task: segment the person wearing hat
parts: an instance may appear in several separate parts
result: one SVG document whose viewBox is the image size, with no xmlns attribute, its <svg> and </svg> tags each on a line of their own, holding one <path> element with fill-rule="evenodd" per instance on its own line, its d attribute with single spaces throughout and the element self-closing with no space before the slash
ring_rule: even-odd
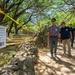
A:
<svg viewBox="0 0 75 75">
<path fill-rule="evenodd" d="M 57 48 L 58 36 L 60 29 L 56 24 L 56 19 L 54 18 L 51 19 L 52 25 L 48 27 L 48 41 L 50 46 L 50 50 L 51 56 L 52 57 L 56 56 L 57 50 Z"/>
<path fill-rule="evenodd" d="M 70 39 L 72 39 L 72 35 L 69 27 L 67 26 L 65 26 L 65 22 L 62 22 L 61 24 L 60 33 L 60 37 L 62 40 L 63 47 L 64 53 L 65 55 L 66 53 L 66 44 L 68 48 L 68 55 L 71 56 L 71 50 L 70 43 Z"/>
</svg>

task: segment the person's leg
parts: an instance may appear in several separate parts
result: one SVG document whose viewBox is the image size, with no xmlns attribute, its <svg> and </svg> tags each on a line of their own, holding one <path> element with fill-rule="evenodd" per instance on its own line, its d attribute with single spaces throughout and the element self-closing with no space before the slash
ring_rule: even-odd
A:
<svg viewBox="0 0 75 75">
<path fill-rule="evenodd" d="M 70 43 L 70 39 L 67 39 L 67 43 L 68 49 L 68 54 L 71 55 L 71 48 Z"/>
<path fill-rule="evenodd" d="M 57 49 L 57 45 L 58 39 L 59 38 L 55 37 L 54 42 L 54 53 L 56 57 Z"/>
<path fill-rule="evenodd" d="M 71 42 L 71 46 L 73 49 L 74 38 L 73 36 Z"/>
<path fill-rule="evenodd" d="M 73 47 L 73 39 L 71 39 L 71 47 Z"/>
<path fill-rule="evenodd" d="M 65 55 L 66 53 L 66 40 L 62 40 L 63 47 L 64 53 Z"/>
<path fill-rule="evenodd" d="M 51 57 L 53 57 L 53 39 L 54 38 L 50 37 L 50 49 Z"/>
</svg>

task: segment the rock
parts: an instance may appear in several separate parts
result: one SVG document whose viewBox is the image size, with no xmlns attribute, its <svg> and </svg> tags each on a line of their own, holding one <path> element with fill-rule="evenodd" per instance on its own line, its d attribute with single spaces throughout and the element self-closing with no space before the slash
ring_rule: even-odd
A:
<svg viewBox="0 0 75 75">
<path fill-rule="evenodd" d="M 38 63 L 38 51 L 37 47 L 32 46 L 29 42 L 27 43 L 25 42 L 23 43 L 18 46 L 18 51 L 13 57 L 6 65 L 1 68 L 3 69 L 0 69 L 0 75 L 35 75 L 34 64 L 34 63 Z"/>
</svg>

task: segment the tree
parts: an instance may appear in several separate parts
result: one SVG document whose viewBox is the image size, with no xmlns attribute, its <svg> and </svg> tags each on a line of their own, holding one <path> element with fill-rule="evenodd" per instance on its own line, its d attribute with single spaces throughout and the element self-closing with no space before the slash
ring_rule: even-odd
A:
<svg viewBox="0 0 75 75">
<path fill-rule="evenodd" d="M 39 21 L 37 20 L 45 19 L 46 16 L 49 20 L 53 17 L 59 18 L 58 17 L 60 16 L 58 15 L 57 17 L 57 11 L 59 14 L 59 11 L 65 12 L 63 13 L 66 14 L 70 11 L 69 10 L 71 11 L 70 15 L 71 14 L 73 13 L 74 15 L 73 11 L 74 13 L 73 9 L 74 11 L 74 0 L 72 1 L 73 0 L 66 1 L 68 0 L 59 0 L 61 1 L 57 0 L 1 0 L 0 2 L 0 6 L 1 10 L 5 12 L 7 14 L 11 16 L 9 17 L 11 17 L 17 21 L 19 22 L 20 19 L 22 23 L 20 23 L 20 26 L 15 23 L 12 21 L 10 19 L 10 22 L 8 18 L 7 20 L 7 17 L 0 13 L 0 18 L 1 16 L 0 20 L 0 24 L 4 24 L 4 22 L 7 26 L 8 24 L 8 30 L 7 28 L 8 32 L 8 36 L 9 36 L 13 28 L 14 28 L 15 32 L 14 30 L 15 34 L 18 34 L 18 30 L 22 29 L 23 25 L 24 26 L 29 22 L 34 22 L 32 23 Z M 72 5 L 73 7 L 70 7 L 67 9 L 66 5 L 70 5 L 68 6 Z M 68 16 L 67 14 L 66 16 Z"/>
<path fill-rule="evenodd" d="M 5 7 L 3 9 L 6 7 L 4 6 L 8 7 L 8 14 L 12 14 L 11 15 L 12 18 L 16 20 L 22 15 L 27 12 L 25 11 L 27 10 L 34 6 L 34 4 L 38 1 L 36 0 L 27 1 L 23 0 L 17 0 L 19 1 L 15 0 L 10 1 L 12 0 L 5 0 L 1 2 L 4 3 L 0 6 Z M 8 37 L 10 33 L 12 28 L 13 28 L 14 22 L 12 22 L 14 21 L 10 22 L 10 28 L 8 30 Z M 2 13 L 3 16 L 1 20 L 2 23 L 4 16 Z M 17 26 L 15 24 L 15 29 L 17 29 Z M 29 19 L 26 23 L 30 20 L 30 16 Z M 25 2 L 25 6 L 24 4 Z M 22 5 L 23 3 L 23 7 Z M 2 11 L 2 8 L 1 9 Z M 32 14 L 31 13 L 31 15 L 32 15 Z M 13 16 L 14 17 L 12 17 L 12 16 Z M 24 24 L 25 24 L 25 23 L 24 22 Z"/>
</svg>

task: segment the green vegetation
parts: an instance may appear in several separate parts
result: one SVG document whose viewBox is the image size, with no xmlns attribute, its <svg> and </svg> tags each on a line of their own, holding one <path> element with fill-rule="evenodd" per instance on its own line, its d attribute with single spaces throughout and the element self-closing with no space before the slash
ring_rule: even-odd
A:
<svg viewBox="0 0 75 75">
<path fill-rule="evenodd" d="M 74 9 L 75 11 L 75 6 L 74 2 L 75 4 L 74 0 L 73 1 L 69 0 L 70 1 L 64 0 L 11 0 L 13 1 L 9 0 L 0 0 L 0 9 L 6 13 L 8 15 L 18 22 L 19 22 L 20 25 L 18 25 L 8 18 L 2 14 L 0 13 L 1 16 L 0 17 L 1 17 L 0 22 L 1 25 L 5 25 L 7 28 L 7 33 L 9 37 L 12 32 L 16 34 L 20 34 L 19 33 L 20 30 L 33 32 L 41 30 L 43 26 L 44 27 L 45 25 L 49 25 L 51 24 L 50 21 L 51 18 L 54 17 L 57 19 L 57 23 L 59 26 L 61 21 L 66 21 L 67 25 L 69 25 L 69 23 L 72 23 L 74 27 L 75 25 L 74 18 L 75 14 L 74 11 L 75 13 Z M 28 30 L 24 29 L 23 28 L 23 27 L 27 27 Z"/>
<path fill-rule="evenodd" d="M 24 37 L 32 36 L 36 34 L 34 33 L 37 33 L 42 32 L 45 26 L 49 26 L 51 24 L 50 19 L 51 21 L 51 18 L 55 17 L 57 19 L 57 23 L 60 27 L 60 23 L 63 21 L 65 21 L 67 26 L 68 25 L 71 23 L 72 23 L 75 28 L 75 16 L 74 18 L 75 14 L 75 0 L 0 0 L 0 10 L 2 10 L 6 15 L 2 14 L 1 12 L 0 15 L 0 25 L 6 26 L 7 28 L 7 37 L 8 35 L 11 39 L 12 37 L 12 40 L 8 39 L 10 40 L 7 39 L 7 44 L 10 45 L 10 43 L 14 43 L 21 42 L 23 40 L 24 42 L 24 39 L 26 40 L 28 39 L 23 38 Z M 6 63 L 10 58 L 12 56 L 12 52 L 11 51 L 9 52 L 8 53 L 8 48 L 7 50 L 6 48 L 7 52 L 3 54 L 2 55 L 0 61 L 3 61 L 0 63 Z M 16 22 L 15 22 L 6 16 L 7 14 L 9 16 L 15 20 Z M 11 50 L 12 47 L 12 49 L 13 51 L 13 47 L 12 46 L 9 48 Z M 15 23 L 18 22 L 20 24 Z M 16 38 L 15 40 L 13 39 Z M 8 57 L 9 55 L 10 57 Z"/>
</svg>

